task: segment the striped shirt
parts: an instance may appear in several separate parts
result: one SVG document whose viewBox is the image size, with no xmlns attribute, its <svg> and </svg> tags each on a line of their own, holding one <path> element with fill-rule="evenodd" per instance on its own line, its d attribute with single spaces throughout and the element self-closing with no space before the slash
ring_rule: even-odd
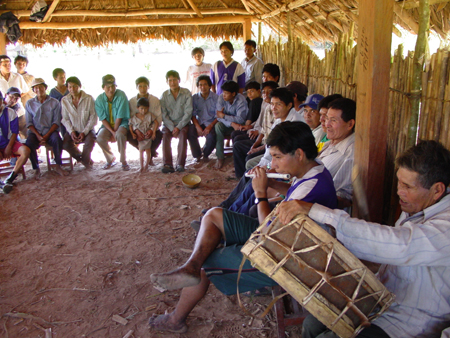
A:
<svg viewBox="0 0 450 338">
<path fill-rule="evenodd" d="M 63 97 L 61 101 L 61 108 L 62 118 L 61 123 L 65 126 L 68 133 L 71 134 L 73 131 L 87 135 L 92 130 L 93 130 L 98 121 L 98 117 L 95 110 L 95 102 L 92 96 L 87 94 L 83 91 L 80 91 L 81 97 L 77 108 L 72 104 L 73 98 L 72 94 Z"/>
<path fill-rule="evenodd" d="M 331 210 L 315 203 L 308 214 L 315 221 L 331 225 L 336 229 L 337 239 L 342 242 L 344 246 L 360 259 L 383 264 L 378 273 L 378 278 L 396 297 L 395 302 L 383 315 L 373 322 L 381 328 L 392 338 L 439 338 L 442 330 L 450 326 L 450 196 L 447 190 L 447 195 L 437 203 L 411 216 L 403 212 L 394 227 L 371 223 L 350 217 L 344 210 Z"/>
<path fill-rule="evenodd" d="M 353 166 L 355 134 L 353 132 L 349 137 L 336 144 L 332 144 L 332 141 L 327 141 L 318 157 L 321 160 L 332 175 L 338 197 L 350 200 L 352 199 L 353 190 L 351 176 Z"/>
</svg>

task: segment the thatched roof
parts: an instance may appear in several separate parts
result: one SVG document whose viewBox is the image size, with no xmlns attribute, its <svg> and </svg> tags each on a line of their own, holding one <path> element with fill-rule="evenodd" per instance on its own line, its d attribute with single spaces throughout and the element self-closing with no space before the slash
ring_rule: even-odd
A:
<svg viewBox="0 0 450 338">
<path fill-rule="evenodd" d="M 23 34 L 22 42 L 38 46 L 46 43 L 57 44 L 64 43 L 67 37 L 74 41 L 87 46 L 103 45 L 109 42 L 136 42 L 141 39 L 156 38 L 163 38 L 180 42 L 183 38 L 192 38 L 208 36 L 217 39 L 243 36 L 243 22 L 264 22 L 276 32 L 286 36 L 289 31 L 295 36 L 300 36 L 305 42 L 324 41 L 336 42 L 340 33 L 347 33 L 358 24 L 358 3 L 354 0 L 301 0 L 289 1 L 267 0 L 182 0 L 175 1 L 159 0 L 84 0 L 72 1 L 60 0 L 46 1 L 51 6 L 43 22 L 39 23 L 29 21 L 30 11 L 36 0 L 3 0 L 0 8 L 0 12 L 11 11 L 20 19 L 20 26 Z M 418 33 L 418 0 L 395 1 L 394 12 L 394 22 L 412 33 Z M 430 0 L 431 8 L 431 28 L 445 39 L 450 29 L 450 0 Z M 393 27 L 394 34 L 400 34 L 397 28 Z"/>
</svg>

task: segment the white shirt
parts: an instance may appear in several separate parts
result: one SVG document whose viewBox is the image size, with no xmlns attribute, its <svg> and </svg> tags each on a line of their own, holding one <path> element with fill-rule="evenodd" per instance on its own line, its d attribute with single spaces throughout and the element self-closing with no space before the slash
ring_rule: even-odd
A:
<svg viewBox="0 0 450 338">
<path fill-rule="evenodd" d="M 0 74 L 0 89 L 5 97 L 6 95 L 7 90 L 11 87 L 16 87 L 20 89 L 22 93 L 26 93 L 29 91 L 29 87 L 24 79 L 21 75 L 17 73 L 11 72 L 8 81 Z"/>
<path fill-rule="evenodd" d="M 378 278 L 396 297 L 395 301 L 385 313 L 373 322 L 380 327 L 392 338 L 437 338 L 441 336 L 442 330 L 450 326 L 450 196 L 448 193 L 441 201 L 411 216 L 403 212 L 394 227 L 387 226 L 352 218 L 345 212 L 341 210 L 331 210 L 315 203 L 308 214 L 315 221 L 333 226 L 336 230 L 337 239 L 342 242 L 344 246 L 360 259 L 383 264 L 378 273 Z"/>
<path fill-rule="evenodd" d="M 95 110 L 95 102 L 92 96 L 87 94 L 83 91 L 80 91 L 81 97 L 77 109 L 72 102 L 73 97 L 71 93 L 61 99 L 61 110 L 62 118 L 61 123 L 65 126 L 67 131 L 69 134 L 75 131 L 79 133 L 83 133 L 86 135 L 92 130 L 93 130 L 98 121 L 98 117 Z"/>
<path fill-rule="evenodd" d="M 196 84 L 197 80 L 197 78 L 201 75 L 205 75 L 210 76 L 210 71 L 212 67 L 212 65 L 208 63 L 201 63 L 203 64 L 199 66 L 195 65 L 192 65 L 188 68 L 185 81 L 185 87 L 191 90 L 191 93 L 194 94 L 198 93 L 200 91 Z"/>
<path fill-rule="evenodd" d="M 352 199 L 353 188 L 352 186 L 351 175 L 353 167 L 355 134 L 353 133 L 345 139 L 336 144 L 333 145 L 331 140 L 325 143 L 321 152 L 318 157 L 329 171 L 332 176 L 337 194 L 337 196 L 350 200 Z"/>
</svg>

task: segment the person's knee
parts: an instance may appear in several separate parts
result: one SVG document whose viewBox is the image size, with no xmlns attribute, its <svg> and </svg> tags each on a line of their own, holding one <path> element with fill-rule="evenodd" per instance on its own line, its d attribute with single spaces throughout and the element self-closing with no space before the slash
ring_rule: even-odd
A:
<svg viewBox="0 0 450 338">
<path fill-rule="evenodd" d="M 30 148 L 28 146 L 24 145 L 22 146 L 18 149 L 17 154 L 21 156 L 29 157 L 30 153 Z"/>
<path fill-rule="evenodd" d="M 216 207 L 209 209 L 205 215 L 202 220 L 202 223 L 206 223 L 215 225 L 222 233 L 224 233 L 223 224 L 223 209 L 219 207 Z"/>
</svg>

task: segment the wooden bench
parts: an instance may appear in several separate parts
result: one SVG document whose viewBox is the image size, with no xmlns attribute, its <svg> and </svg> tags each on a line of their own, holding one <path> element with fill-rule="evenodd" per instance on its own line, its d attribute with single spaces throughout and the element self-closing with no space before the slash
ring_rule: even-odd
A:
<svg viewBox="0 0 450 338">
<path fill-rule="evenodd" d="M 47 145 L 45 146 L 46 150 L 46 156 L 48 172 L 49 170 L 50 172 L 52 167 L 53 169 L 56 165 L 56 163 L 52 163 L 52 159 L 54 158 L 53 149 L 51 146 Z M 71 172 L 73 169 L 73 159 L 71 155 L 67 153 L 69 157 L 64 157 L 61 155 L 62 164 L 61 167 L 70 167 Z M 64 151 L 64 149 L 62 153 L 66 152 Z"/>
<path fill-rule="evenodd" d="M 14 169 L 14 166 L 10 164 L 10 161 L 8 160 L 2 160 L 4 161 L 0 161 L 0 177 L 9 176 Z M 22 166 L 19 173 L 22 174 L 23 179 L 25 180 L 26 178 L 25 169 L 24 171 L 24 166 Z"/>
</svg>

